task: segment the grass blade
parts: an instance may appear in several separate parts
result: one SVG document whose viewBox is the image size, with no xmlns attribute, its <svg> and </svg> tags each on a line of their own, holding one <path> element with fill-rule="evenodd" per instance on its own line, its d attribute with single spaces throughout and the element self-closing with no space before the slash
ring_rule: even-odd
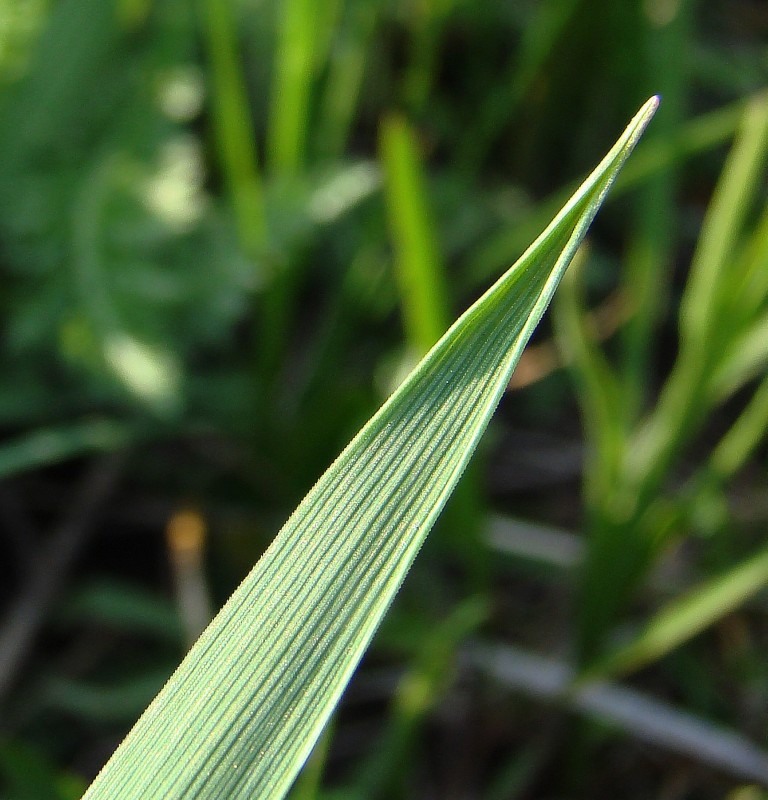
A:
<svg viewBox="0 0 768 800">
<path fill-rule="evenodd" d="M 741 468 L 768 431 L 768 376 L 761 381 L 747 405 L 727 432 L 722 438 L 713 452 L 710 464 L 715 474 L 722 478 L 730 477 Z"/>
<path fill-rule="evenodd" d="M 305 162 L 306 135 L 309 128 L 309 118 L 312 83 L 315 76 L 317 51 L 320 46 L 321 33 L 325 16 L 330 10 L 327 2 L 312 0 L 289 0 L 279 7 L 279 27 L 275 72 L 272 90 L 270 120 L 267 143 L 269 167 L 274 173 L 292 176 L 299 174 Z"/>
<path fill-rule="evenodd" d="M 670 604 L 659 612 L 631 642 L 610 654 L 587 673 L 579 682 L 612 677 L 639 669 L 659 659 L 724 616 L 737 608 L 768 583 L 768 549 L 764 549 L 756 555 Z"/>
<path fill-rule="evenodd" d="M 283 797 L 313 746 L 427 534 L 464 469 L 499 400 L 524 347 L 611 184 L 659 104 L 656 97 L 646 103 L 611 151 L 522 258 L 493 286 L 449 330 L 332 465 L 299 506 L 258 564 L 225 605 L 86 793 L 87 800 L 116 800 L 140 797 L 197 798 Z"/>
<path fill-rule="evenodd" d="M 262 182 L 256 155 L 254 127 L 248 109 L 247 91 L 237 48 L 236 23 L 231 5 L 213 0 L 203 0 L 200 6 L 212 80 L 213 118 L 217 141 L 217 152 L 232 201 L 240 243 L 248 257 L 253 258 L 262 250 L 267 235 Z"/>
<path fill-rule="evenodd" d="M 446 327 L 449 306 L 435 230 L 429 214 L 424 177 L 414 132 L 402 116 L 392 115 L 384 120 L 381 132 L 381 157 L 385 181 L 387 208 L 395 244 L 398 282 L 408 343 L 415 352 L 422 355 L 436 342 Z"/>
<path fill-rule="evenodd" d="M 681 302 L 680 323 L 683 346 L 688 346 L 694 352 L 710 341 L 721 339 L 722 335 L 718 329 L 722 324 L 719 314 L 727 305 L 728 295 L 732 287 L 732 272 L 733 254 L 738 251 L 737 245 L 752 206 L 753 198 L 759 195 L 764 179 L 764 166 L 768 158 L 768 95 L 760 95 L 752 101 L 745 113 L 737 136 L 708 209 L 691 267 L 688 285 Z"/>
<path fill-rule="evenodd" d="M 584 424 L 588 440 L 593 443 L 594 451 L 588 454 L 591 464 L 586 471 L 587 481 L 585 489 L 588 500 L 592 505 L 605 494 L 615 480 L 615 474 L 621 451 L 622 434 L 621 425 L 622 421 L 616 410 L 621 407 L 621 392 L 616 376 L 601 350 L 596 345 L 587 324 L 588 317 L 583 298 L 582 266 L 587 256 L 586 244 L 577 255 L 556 301 L 554 318 L 557 339 L 560 349 L 573 366 L 573 374 L 581 398 Z"/>
<path fill-rule="evenodd" d="M 738 242 L 754 196 L 758 193 L 763 175 L 763 166 L 768 158 L 768 102 L 759 95 L 747 107 L 737 136 L 708 208 L 680 308 L 680 352 L 652 415 L 638 434 L 629 455 L 629 473 L 641 477 L 647 488 L 656 485 L 713 404 L 722 359 L 731 341 L 731 332 L 723 329 L 734 277 L 729 273 L 738 249 Z"/>
</svg>

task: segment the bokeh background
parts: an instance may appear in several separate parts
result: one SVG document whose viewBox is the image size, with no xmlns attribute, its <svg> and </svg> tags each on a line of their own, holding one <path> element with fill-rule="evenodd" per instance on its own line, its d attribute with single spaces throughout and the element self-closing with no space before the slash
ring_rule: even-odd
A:
<svg viewBox="0 0 768 800">
<path fill-rule="evenodd" d="M 768 419 L 768 227 L 766 209 L 768 6 L 763 0 L 281 0 L 0 0 L 0 429 L 0 797 L 16 800 L 77 799 L 208 620 L 256 560 L 313 481 L 457 314 L 519 256 L 650 94 L 662 94 L 662 107 L 595 224 L 562 297 L 539 329 L 472 466 L 426 546 L 295 793 L 297 798 L 758 798 L 768 782 L 768 600 L 766 423 Z M 597 694 L 562 697 L 569 669 L 607 682 Z"/>
</svg>

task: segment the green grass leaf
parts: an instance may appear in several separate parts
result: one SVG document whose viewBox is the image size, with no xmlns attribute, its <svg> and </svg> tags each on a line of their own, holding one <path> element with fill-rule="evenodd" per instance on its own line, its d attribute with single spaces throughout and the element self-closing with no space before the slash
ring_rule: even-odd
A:
<svg viewBox="0 0 768 800">
<path fill-rule="evenodd" d="M 610 654 L 580 678 L 580 682 L 606 678 L 637 670 L 659 659 L 739 607 L 768 583 L 768 549 L 764 549 L 722 575 L 708 581 L 665 607 L 655 615 L 632 641 Z"/>
<path fill-rule="evenodd" d="M 231 5 L 210 0 L 202 0 L 200 7 L 211 75 L 212 117 L 218 144 L 217 151 L 232 203 L 240 244 L 250 259 L 261 253 L 267 233 L 262 182 L 254 143 L 255 139 L 254 126 L 249 115 L 246 83 L 240 66 L 237 42 L 237 25 Z"/>
<path fill-rule="evenodd" d="M 427 534 L 464 469 L 503 392 L 522 351 L 615 176 L 657 107 L 657 98 L 647 101 L 611 151 L 522 258 L 452 326 L 311 490 L 248 577 L 229 600 L 86 793 L 87 800 L 150 798 L 282 798 L 315 742 Z"/>
<path fill-rule="evenodd" d="M 386 203 L 394 241 L 397 273 L 407 341 L 411 348 L 420 355 L 427 351 L 440 337 L 446 327 L 449 304 L 435 227 L 429 213 L 426 186 L 415 133 L 403 116 L 391 115 L 383 121 L 380 141 L 381 159 L 384 173 Z"/>
</svg>

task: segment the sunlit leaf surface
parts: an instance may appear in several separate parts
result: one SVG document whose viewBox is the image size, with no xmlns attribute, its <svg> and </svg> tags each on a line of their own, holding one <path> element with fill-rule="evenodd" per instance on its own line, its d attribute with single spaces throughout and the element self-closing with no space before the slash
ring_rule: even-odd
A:
<svg viewBox="0 0 768 800">
<path fill-rule="evenodd" d="M 85 798 L 282 798 L 311 749 L 428 532 L 469 459 L 532 332 L 609 187 L 658 105 L 655 97 L 643 107 L 611 151 L 525 255 L 455 323 L 326 472 L 296 510 L 258 564 L 227 603 L 95 781 Z"/>
</svg>

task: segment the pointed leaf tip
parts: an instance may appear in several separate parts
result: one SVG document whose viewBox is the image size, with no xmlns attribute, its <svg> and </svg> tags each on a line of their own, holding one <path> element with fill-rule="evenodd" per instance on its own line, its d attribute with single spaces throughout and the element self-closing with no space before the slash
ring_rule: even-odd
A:
<svg viewBox="0 0 768 800">
<path fill-rule="evenodd" d="M 426 536 L 462 472 L 501 397 L 523 349 L 612 182 L 659 105 L 656 96 L 645 104 L 608 154 L 524 255 L 453 325 L 322 476 L 132 730 L 86 794 L 87 800 L 131 800 L 142 797 L 188 800 L 195 798 L 283 797 L 314 744 Z"/>
<path fill-rule="evenodd" d="M 630 124 L 630 129 L 634 128 L 632 138 L 631 145 L 633 146 L 644 132 L 648 124 L 655 114 L 661 102 L 661 95 L 652 95 L 640 109 Z"/>
</svg>

